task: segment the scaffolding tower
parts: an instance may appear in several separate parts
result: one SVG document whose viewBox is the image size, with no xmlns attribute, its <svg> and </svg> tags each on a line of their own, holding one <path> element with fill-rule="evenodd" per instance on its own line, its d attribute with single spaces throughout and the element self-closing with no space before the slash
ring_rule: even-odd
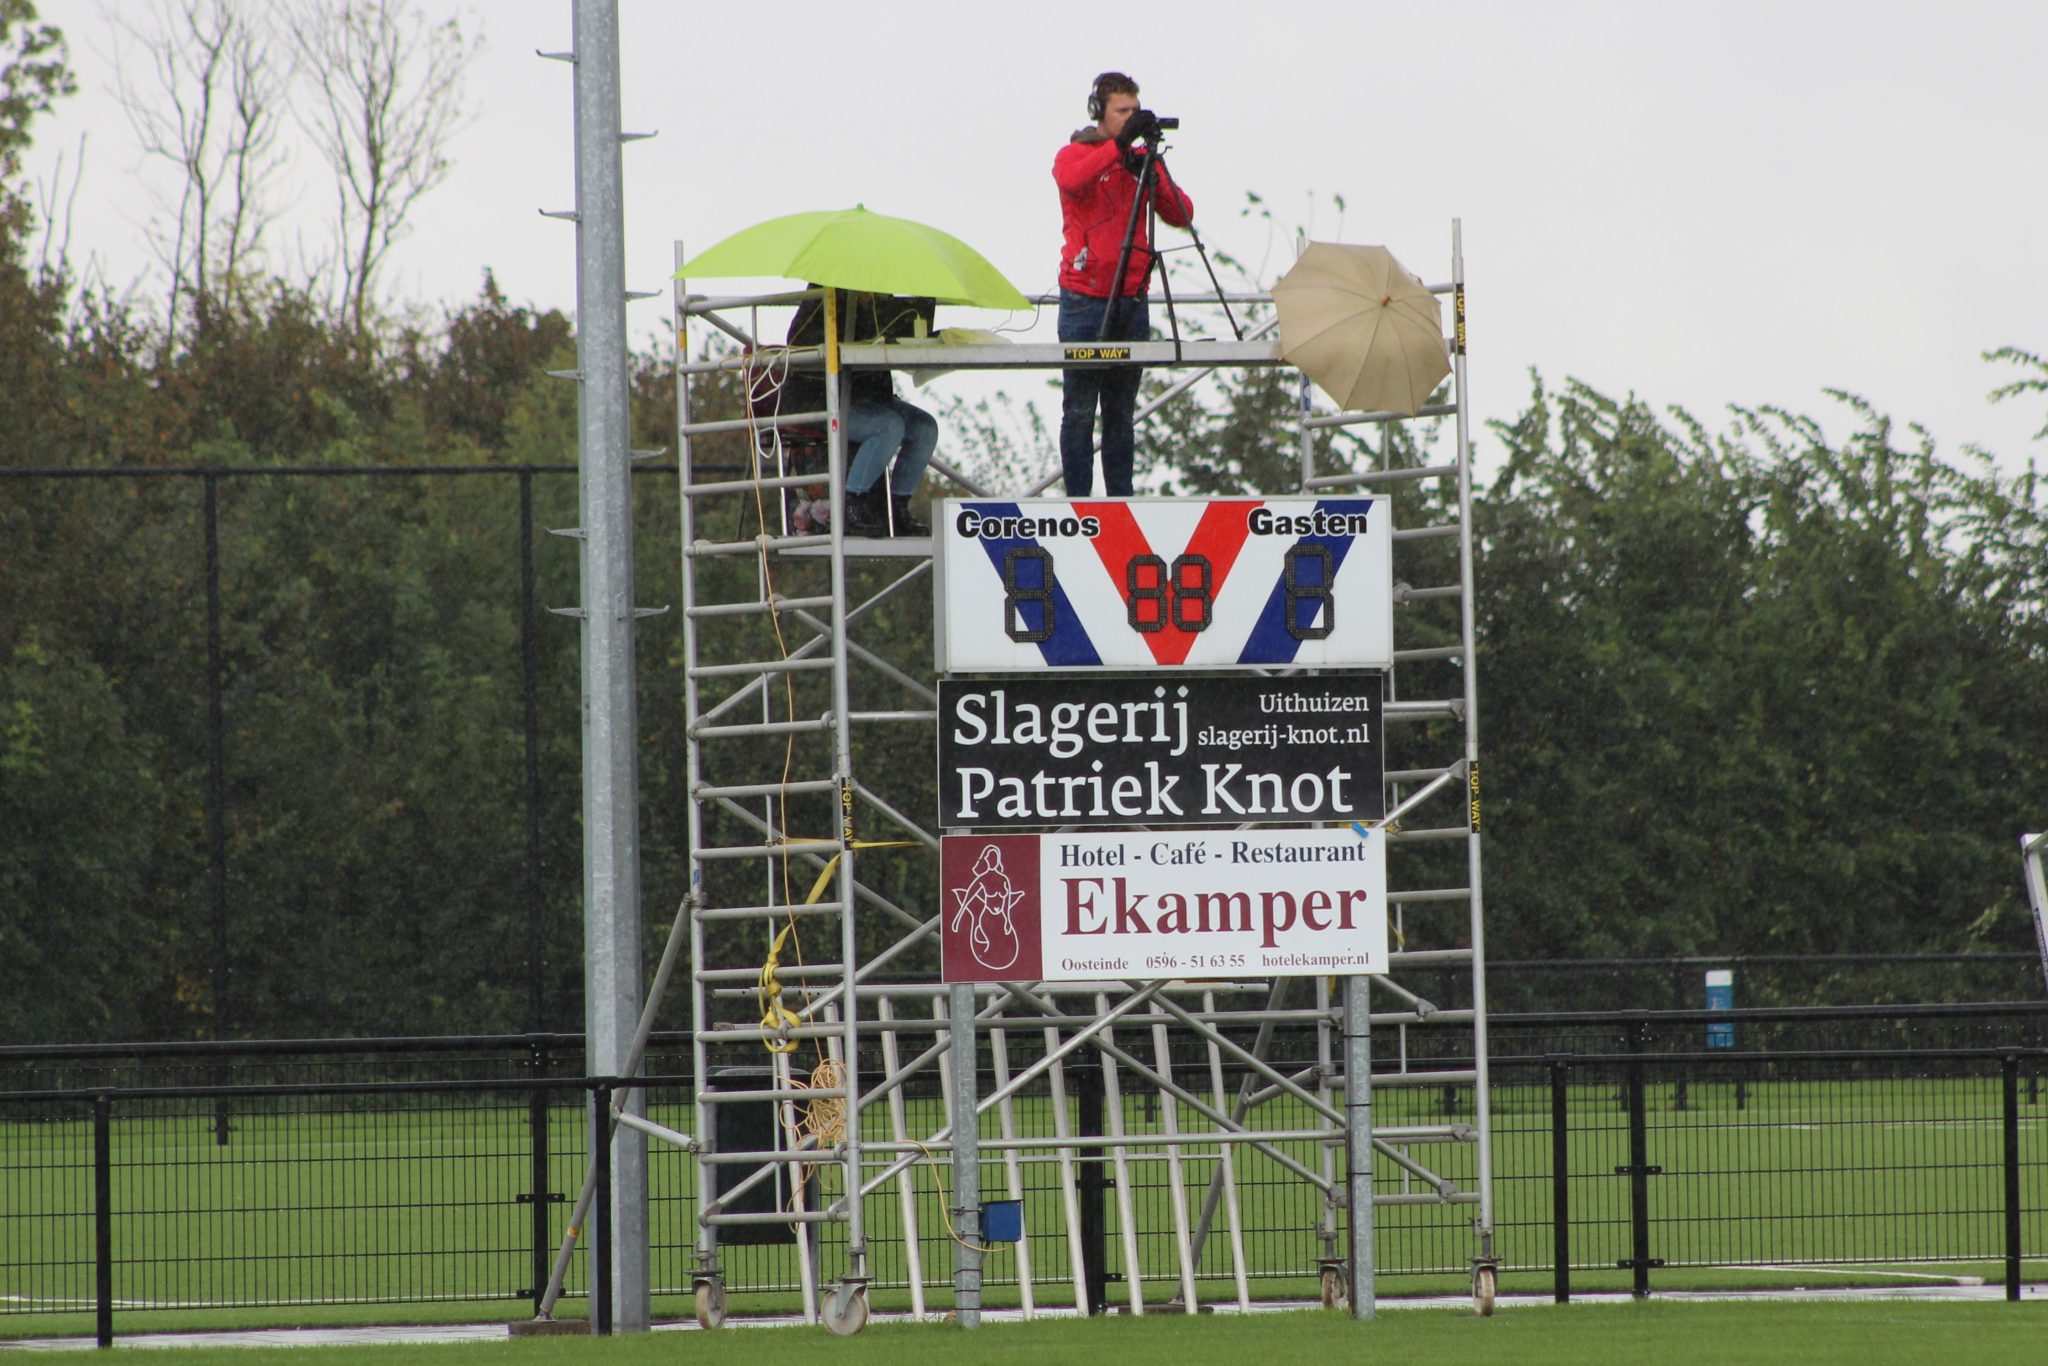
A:
<svg viewBox="0 0 2048 1366">
<path fill-rule="evenodd" d="M 941 834 L 910 797 L 931 767 L 938 698 L 928 660 L 888 656 L 863 631 L 922 622 L 933 576 L 931 539 L 852 540 L 843 535 L 846 377 L 861 368 L 1045 370 L 1075 363 L 1053 344 L 842 343 L 829 320 L 823 347 L 791 350 L 764 342 L 762 322 L 817 292 L 716 297 L 674 286 L 690 890 L 650 997 L 650 1018 L 686 935 L 697 1132 L 687 1136 L 627 1112 L 617 1122 L 693 1150 L 697 1169 L 696 1312 L 711 1327 L 748 1278 L 734 1269 L 755 1240 L 795 1240 L 806 1318 L 851 1333 L 866 1323 L 870 1282 L 905 1283 L 914 1313 L 925 1312 L 927 1236 L 942 1226 L 953 1255 L 953 1312 L 974 1324 L 991 1243 L 981 1224 L 984 1178 L 1028 1215 L 1008 1254 L 1026 1315 L 1055 1298 L 1101 1313 L 1111 1292 L 1104 1205 L 1110 1198 L 1128 1312 L 1158 1311 L 1147 1282 L 1173 1288 L 1166 1308 L 1196 1313 L 1202 1293 L 1250 1304 L 1241 1179 L 1254 1163 L 1316 1192 L 1315 1266 L 1326 1305 L 1369 1317 L 1375 1288 L 1372 1206 L 1444 1211 L 1471 1226 L 1470 1280 L 1479 1311 L 1491 1311 L 1496 1270 L 1487 1067 L 1472 505 L 1461 234 L 1453 222 L 1449 281 L 1429 287 L 1452 304 L 1447 401 L 1423 409 L 1448 457 L 1422 464 L 1390 413 L 1318 413 L 1301 379 L 1298 486 L 1287 493 L 1357 490 L 1393 500 L 1396 637 L 1383 714 L 1402 764 L 1385 770 L 1393 971 L 1384 977 L 943 986 L 935 973 L 938 907 L 913 903 L 920 861 L 935 869 Z M 1247 339 L 1133 343 L 1129 359 L 1183 374 L 1140 418 L 1221 366 L 1282 366 L 1270 319 Z M 824 409 L 780 412 L 771 395 L 788 367 L 824 370 Z M 1378 465 L 1322 468 L 1338 428 L 1381 429 Z M 1053 483 L 999 490 L 940 459 L 931 470 L 976 497 L 1038 493 Z M 1373 1094 L 1392 1088 L 1442 1110 L 1373 1117 Z M 1155 1189 L 1165 1171 L 1164 1226 L 1134 1200 L 1134 1171 Z M 745 415 L 699 418 L 711 385 Z M 710 327 L 723 343 L 691 352 Z"/>
</svg>

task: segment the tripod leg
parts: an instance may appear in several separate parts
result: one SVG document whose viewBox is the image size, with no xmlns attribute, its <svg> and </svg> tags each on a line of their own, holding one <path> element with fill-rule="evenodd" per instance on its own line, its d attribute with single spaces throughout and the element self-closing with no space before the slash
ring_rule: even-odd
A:
<svg viewBox="0 0 2048 1366">
<path fill-rule="evenodd" d="M 1185 229 L 1189 234 L 1210 280 L 1214 291 L 1237 340 L 1244 341 L 1244 332 L 1223 296 L 1224 292 L 1198 230 L 1190 219 Z M 1170 320 L 1173 318 L 1170 284 L 1166 275 L 1162 270 L 1162 286 L 1167 298 Z M 1156 162 L 1160 169 L 1164 170 L 1163 154 L 1155 147 L 1147 163 Z M 1151 241 L 1157 243 L 1157 222 L 1152 225 Z M 1179 336 L 1175 319 L 1173 337 L 1178 344 Z M 1157 259 L 1156 246 L 1153 257 Z"/>
<path fill-rule="evenodd" d="M 1244 331 L 1231 310 L 1207 252 L 1198 232 L 1190 221 L 1187 230 L 1193 239 L 1193 243 L 1211 281 L 1214 291 L 1237 340 L 1244 341 Z"/>
<path fill-rule="evenodd" d="M 1117 306 L 1124 294 L 1123 285 L 1125 275 L 1134 247 L 1136 229 L 1151 200 L 1153 186 L 1154 158 L 1148 154 L 1139 177 L 1138 189 L 1130 210 L 1111 282 L 1111 289 L 1102 324 L 1096 340 L 1109 340 L 1117 313 Z"/>
</svg>

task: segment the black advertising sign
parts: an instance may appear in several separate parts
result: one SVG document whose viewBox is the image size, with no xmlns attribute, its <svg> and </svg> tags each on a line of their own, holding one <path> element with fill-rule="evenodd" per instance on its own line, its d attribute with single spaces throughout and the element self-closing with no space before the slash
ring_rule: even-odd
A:
<svg viewBox="0 0 2048 1366">
<path fill-rule="evenodd" d="M 1240 674 L 1119 677 L 1067 674 L 982 681 L 939 680 L 939 825 L 951 829 L 1270 823 L 1377 820 L 1383 813 L 1380 675 L 1364 672 L 1274 679 Z"/>
</svg>

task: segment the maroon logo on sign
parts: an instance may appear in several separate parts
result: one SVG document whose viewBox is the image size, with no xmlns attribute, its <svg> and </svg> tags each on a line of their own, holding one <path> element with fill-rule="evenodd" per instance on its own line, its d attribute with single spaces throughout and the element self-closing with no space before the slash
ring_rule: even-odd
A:
<svg viewBox="0 0 2048 1366">
<path fill-rule="evenodd" d="M 1037 836 L 949 836 L 943 841 L 941 935 L 943 981 L 952 982 L 1037 980 L 1042 972 L 1039 925 L 1038 842 Z"/>
</svg>

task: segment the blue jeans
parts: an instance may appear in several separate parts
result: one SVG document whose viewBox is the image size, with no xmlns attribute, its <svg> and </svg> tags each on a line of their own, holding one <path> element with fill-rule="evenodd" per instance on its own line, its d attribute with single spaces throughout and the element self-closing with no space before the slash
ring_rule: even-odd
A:
<svg viewBox="0 0 2048 1366">
<path fill-rule="evenodd" d="M 1086 498 L 1093 490 L 1095 414 L 1099 405 L 1102 417 L 1102 462 L 1104 489 L 1109 496 L 1129 496 L 1132 492 L 1134 456 L 1134 414 L 1143 368 L 1121 365 L 1113 367 L 1064 370 L 1060 447 L 1066 495 Z M 1065 344 L 1097 341 L 1109 301 L 1062 289 L 1058 322 L 1059 339 Z M 1140 341 L 1150 339 L 1149 306 L 1143 297 L 1119 300 L 1116 321 L 1107 334 L 1108 341 Z"/>
<path fill-rule="evenodd" d="M 894 396 L 885 401 L 867 400 L 851 402 L 844 420 L 847 440 L 857 447 L 846 476 L 847 492 L 866 493 L 891 469 L 890 492 L 904 498 L 914 493 L 935 451 L 938 430 L 936 420 L 926 411 Z"/>
</svg>

